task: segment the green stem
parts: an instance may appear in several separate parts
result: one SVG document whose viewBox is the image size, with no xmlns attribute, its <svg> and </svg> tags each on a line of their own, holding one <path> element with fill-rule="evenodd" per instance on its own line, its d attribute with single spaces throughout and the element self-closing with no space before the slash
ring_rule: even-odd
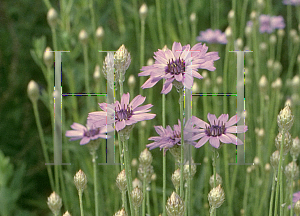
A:
<svg viewBox="0 0 300 216">
<path fill-rule="evenodd" d="M 92 150 L 92 160 L 93 164 L 94 180 L 94 190 L 95 206 L 95 215 L 97 216 L 99 215 L 98 202 L 98 190 L 97 173 L 97 168 L 96 170 L 97 166 L 96 161 L 97 157 L 96 154 L 96 150 L 94 150 L 96 149 Z"/>
<path fill-rule="evenodd" d="M 186 5 L 185 0 L 179 0 L 179 3 L 181 8 L 181 12 L 183 20 L 183 29 L 184 27 L 183 36 L 184 36 L 183 38 L 183 42 L 185 45 L 190 37 L 190 30 L 188 24 L 188 17 L 186 11 Z"/>
<path fill-rule="evenodd" d="M 85 75 L 85 89 L 86 93 L 91 93 L 90 89 L 89 78 L 89 68 L 88 53 L 88 49 L 87 45 L 84 44 L 83 47 L 84 55 L 84 59 Z M 86 97 L 87 101 L 87 106 L 89 111 L 91 111 L 91 107 L 92 109 L 90 102 L 90 97 L 88 96 Z"/>
<path fill-rule="evenodd" d="M 124 22 L 124 18 L 122 10 L 122 1 L 118 0 L 114 0 L 115 10 L 116 8 L 116 14 L 118 22 L 118 26 L 119 30 L 122 35 L 124 34 L 126 30 Z"/>
<path fill-rule="evenodd" d="M 181 151 L 180 168 L 180 196 L 183 200 L 184 195 L 183 180 L 183 172 L 184 154 L 184 135 L 183 130 L 184 126 L 183 121 L 183 114 L 184 116 L 183 109 L 183 90 L 181 90 L 179 94 L 180 112 L 181 130 Z"/>
<path fill-rule="evenodd" d="M 298 44 L 294 44 L 292 53 L 291 55 L 288 69 L 287 78 L 292 78 L 293 73 L 293 69 L 297 58 L 299 47 L 299 42 Z"/>
<path fill-rule="evenodd" d="M 139 207 L 135 207 L 135 216 L 138 216 L 139 215 L 138 208 Z"/>
<path fill-rule="evenodd" d="M 41 124 L 38 110 L 37 106 L 37 102 L 34 102 L 33 105 L 34 113 L 37 126 L 39 135 L 41 142 L 43 153 L 45 160 L 46 163 L 48 164 L 50 163 L 49 158 L 47 151 L 47 147 L 45 141 L 44 135 Z M 50 166 L 51 165 L 47 165 L 47 170 L 50 183 L 52 191 L 56 190 L 55 189 L 53 176 L 52 171 Z"/>
<path fill-rule="evenodd" d="M 158 205 L 157 196 L 156 185 L 156 181 L 152 181 L 152 195 L 153 199 L 154 211 L 154 215 L 158 215 Z"/>
<path fill-rule="evenodd" d="M 287 38 L 288 44 L 288 56 L 290 60 L 292 53 L 292 38 L 290 37 L 290 33 L 292 26 L 292 7 L 291 5 L 287 5 L 287 34 L 288 40 Z"/>
<path fill-rule="evenodd" d="M 134 211 L 131 198 L 132 184 L 131 169 L 129 156 L 128 145 L 128 140 L 124 141 L 122 141 L 124 148 L 124 153 L 125 169 L 127 181 L 128 192 L 128 196 L 129 200 L 130 208 L 131 215 L 134 215 L 133 212 Z"/>
<path fill-rule="evenodd" d="M 58 51 L 57 42 L 56 29 L 52 27 L 51 28 L 52 34 L 52 38 L 54 51 Z"/>
<path fill-rule="evenodd" d="M 216 154 L 216 150 L 214 147 L 213 152 L 213 168 L 214 182 L 214 189 L 216 186 L 216 158 L 217 160 Z"/>
<path fill-rule="evenodd" d="M 122 207 L 125 208 L 125 211 L 128 212 L 128 208 L 126 200 L 126 191 L 122 191 Z"/>
<path fill-rule="evenodd" d="M 96 31 L 95 16 L 94 9 L 93 0 L 90 0 L 89 2 L 89 6 L 91 15 L 92 29 L 95 34 Z"/>
<path fill-rule="evenodd" d="M 145 209 L 146 203 L 146 170 L 144 167 L 143 185 L 143 198 L 142 211 L 142 215 L 145 215 L 146 211 Z"/>
<path fill-rule="evenodd" d="M 163 206 L 166 205 L 166 159 L 165 148 L 163 148 Z M 165 105 L 166 101 L 165 94 L 162 94 L 162 124 L 165 129 L 166 125 L 166 121 L 165 110 Z M 166 209 L 167 208 L 163 207 L 163 216 L 166 216 Z M 165 81 L 165 79 L 163 82 L 164 85 Z"/>
<path fill-rule="evenodd" d="M 210 216 L 214 216 L 215 210 L 215 208 L 213 207 L 211 207 L 210 212 Z"/>
<path fill-rule="evenodd" d="M 290 203 L 291 205 L 290 216 L 293 216 L 293 208 L 294 210 L 293 205 L 293 187 L 294 171 L 294 164 L 296 161 L 295 155 L 291 156 L 293 157 L 292 172 L 292 176 L 290 186 Z"/>
<path fill-rule="evenodd" d="M 82 201 L 82 196 L 83 190 L 82 192 L 80 188 L 78 191 L 79 198 L 80 208 L 81 216 L 84 216 L 83 206 Z"/>
<path fill-rule="evenodd" d="M 272 185 L 272 189 L 270 202 L 269 215 L 270 216 L 272 216 L 273 206 L 274 201 L 275 189 L 275 183 L 276 173 L 274 170 Z"/>
<path fill-rule="evenodd" d="M 151 215 L 150 206 L 150 202 L 149 191 L 148 190 L 146 191 L 147 195 L 147 214 L 150 215 Z"/>
<path fill-rule="evenodd" d="M 279 188 L 282 189 L 282 178 L 281 180 L 282 175 L 280 175 L 281 173 L 281 168 L 283 156 L 283 149 L 284 141 L 285 131 L 283 130 L 281 131 L 282 135 L 282 139 L 280 151 L 280 159 L 278 167 L 277 182 L 276 187 L 275 204 L 275 208 L 274 215 L 277 215 L 278 206 L 278 202 Z M 280 210 L 280 216 L 282 216 L 282 210 L 281 206 L 283 199 L 282 201 L 282 196 L 280 196 L 280 205 L 279 204 Z M 282 190 L 279 191 L 282 192 Z M 279 181 L 279 186 L 278 184 Z M 282 193 L 281 195 L 283 195 Z"/>
<path fill-rule="evenodd" d="M 248 201 L 247 203 L 248 195 L 249 188 L 250 182 L 250 173 L 247 172 L 246 179 L 244 194 L 243 203 L 244 215 L 247 215 L 247 207 Z"/>
<path fill-rule="evenodd" d="M 141 37 L 140 41 L 141 39 L 140 44 L 140 67 L 141 69 L 144 64 L 144 52 L 145 36 L 145 19 L 141 19 L 141 35 L 140 39 Z"/>
<path fill-rule="evenodd" d="M 164 37 L 162 23 L 161 13 L 160 0 L 156 0 L 156 11 L 158 26 L 159 36 L 160 42 L 160 46 L 163 47 L 164 45 Z"/>
</svg>

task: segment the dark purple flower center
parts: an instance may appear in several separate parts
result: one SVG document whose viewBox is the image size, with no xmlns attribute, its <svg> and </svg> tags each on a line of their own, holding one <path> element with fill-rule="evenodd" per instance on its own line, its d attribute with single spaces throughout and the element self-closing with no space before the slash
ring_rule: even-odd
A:
<svg viewBox="0 0 300 216">
<path fill-rule="evenodd" d="M 214 124 L 210 126 L 206 126 L 206 128 L 205 132 L 207 136 L 210 136 L 215 137 L 220 136 L 225 133 L 225 124 L 222 122 L 220 123 L 219 120 L 217 125 L 215 121 Z"/>
<path fill-rule="evenodd" d="M 100 128 L 95 128 L 97 129 L 91 129 L 87 131 L 84 132 L 84 136 L 88 137 L 92 137 L 99 134 L 100 130 Z"/>
<path fill-rule="evenodd" d="M 180 56 L 178 59 L 175 60 L 171 59 L 173 60 L 169 60 L 168 64 L 167 62 L 167 67 L 165 71 L 167 73 L 171 73 L 173 75 L 177 75 L 181 73 L 184 74 L 185 70 L 185 61 L 181 59 L 180 60 Z"/>
<path fill-rule="evenodd" d="M 121 121 L 124 120 L 128 120 L 132 115 L 132 111 L 129 105 L 127 105 L 127 109 L 125 109 L 125 105 L 124 103 L 124 108 L 121 108 L 120 104 L 117 112 L 117 110 L 115 107 L 115 120 Z"/>
</svg>

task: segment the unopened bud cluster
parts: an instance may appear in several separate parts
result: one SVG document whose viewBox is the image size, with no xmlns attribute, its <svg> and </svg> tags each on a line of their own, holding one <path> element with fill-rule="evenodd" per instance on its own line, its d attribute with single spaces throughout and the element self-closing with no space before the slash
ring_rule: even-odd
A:
<svg viewBox="0 0 300 216">
<path fill-rule="evenodd" d="M 214 188 L 210 191 L 208 195 L 208 199 L 209 203 L 212 208 L 219 208 L 221 206 L 225 199 L 225 195 L 224 191 L 221 186 L 222 185 L 218 185 L 218 186 Z"/>
<path fill-rule="evenodd" d="M 298 156 L 300 152 L 300 141 L 298 137 L 297 137 L 294 139 L 293 140 L 292 146 L 290 150 L 290 154 L 293 156 L 298 157 Z"/>
<path fill-rule="evenodd" d="M 285 132 L 283 143 L 283 154 L 285 155 L 290 151 L 292 144 L 292 140 L 291 136 L 289 132 Z M 275 144 L 276 148 L 280 151 L 282 142 L 282 133 L 280 132 L 275 139 Z"/>
<path fill-rule="evenodd" d="M 54 192 L 48 197 L 48 199 L 47 204 L 49 208 L 52 212 L 54 215 L 58 215 L 62 206 L 62 200 L 59 196 L 59 195 Z"/>
<path fill-rule="evenodd" d="M 181 199 L 179 195 L 174 192 L 173 192 L 171 196 L 168 198 L 166 206 L 166 211 L 168 216 L 183 216 L 185 212 L 185 208 L 183 200 Z"/>
<path fill-rule="evenodd" d="M 131 58 L 130 54 L 127 49 L 126 49 L 124 45 L 121 45 L 119 49 L 116 52 L 114 56 L 116 73 L 119 73 L 119 78 L 122 72 L 123 78 L 119 81 L 123 83 L 125 79 L 125 73 L 129 66 L 131 62 Z"/>
<path fill-rule="evenodd" d="M 113 215 L 115 216 L 127 216 L 127 214 L 124 208 L 120 210 Z"/>
<path fill-rule="evenodd" d="M 285 168 L 285 174 L 288 180 L 290 180 L 290 181 L 298 179 L 299 175 L 299 168 L 297 164 L 295 163 L 297 162 L 292 161 L 294 162 L 290 162 Z"/>
<path fill-rule="evenodd" d="M 154 173 L 153 166 L 151 165 L 153 158 L 151 152 L 146 148 L 145 150 L 140 153 L 139 160 L 139 165 L 138 172 L 139 178 L 143 180 L 146 179 L 146 181 L 148 184 L 151 180 L 151 178 Z"/>
<path fill-rule="evenodd" d="M 85 173 L 81 170 L 79 170 L 74 177 L 74 183 L 78 191 L 83 191 L 85 189 L 87 182 L 87 178 Z"/>
<path fill-rule="evenodd" d="M 174 186 L 176 190 L 177 191 L 180 185 L 180 169 L 177 169 L 177 171 L 176 169 L 172 175 L 171 179 Z"/>
<path fill-rule="evenodd" d="M 280 154 L 278 150 L 275 151 L 275 153 L 274 151 L 270 157 L 270 163 L 274 170 L 277 170 L 280 158 Z"/>
<path fill-rule="evenodd" d="M 183 173 L 185 181 L 186 180 L 188 180 L 189 176 L 189 161 L 187 161 L 184 166 L 183 169 Z M 193 178 L 196 172 L 196 164 L 195 166 L 194 161 L 195 160 L 191 159 L 191 171 L 190 175 L 191 179 Z"/>
<path fill-rule="evenodd" d="M 298 215 L 300 214 L 300 200 L 299 200 L 295 203 L 294 208 L 294 212 L 297 216 Z"/>
<path fill-rule="evenodd" d="M 279 131 L 283 130 L 285 131 L 289 131 L 291 128 L 293 124 L 294 120 L 294 114 L 293 116 L 289 105 L 288 105 L 283 109 L 282 109 L 277 117 L 277 121 L 279 129 Z"/>
<path fill-rule="evenodd" d="M 131 195 L 132 199 L 132 203 L 135 208 L 139 208 L 141 205 L 143 201 L 143 195 L 142 190 L 138 187 L 136 187 L 132 190 Z"/>
<path fill-rule="evenodd" d="M 127 187 L 126 175 L 125 170 L 125 169 L 123 170 L 119 173 L 117 177 L 116 182 L 117 185 L 121 192 L 122 191 L 126 191 Z"/>
<path fill-rule="evenodd" d="M 71 216 L 71 214 L 67 211 L 62 215 L 65 216 Z"/>
<path fill-rule="evenodd" d="M 31 80 L 28 85 L 27 89 L 27 93 L 29 98 L 32 102 L 33 103 L 37 102 L 37 101 L 39 97 L 39 87 L 37 83 L 35 81 Z"/>
<path fill-rule="evenodd" d="M 142 166 L 147 167 L 151 165 L 153 158 L 151 153 L 147 148 L 143 151 L 142 151 L 139 157 L 139 161 Z"/>
<path fill-rule="evenodd" d="M 217 172 L 216 175 L 216 185 L 222 185 L 222 178 Z M 212 189 L 214 186 L 214 175 L 212 175 L 209 180 L 209 183 Z"/>
</svg>

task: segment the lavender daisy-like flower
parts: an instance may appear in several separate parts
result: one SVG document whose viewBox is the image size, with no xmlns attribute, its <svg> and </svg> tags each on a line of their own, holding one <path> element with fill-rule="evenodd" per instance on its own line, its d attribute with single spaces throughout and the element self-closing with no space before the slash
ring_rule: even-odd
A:
<svg viewBox="0 0 300 216">
<path fill-rule="evenodd" d="M 300 200 L 300 191 L 299 191 L 293 194 L 293 206 L 294 208 L 295 203 Z M 288 208 L 291 209 L 291 205 L 289 205 Z"/>
<path fill-rule="evenodd" d="M 115 128 L 117 132 L 121 131 L 127 126 L 132 126 L 136 123 L 140 121 L 149 120 L 155 118 L 156 114 L 147 113 L 152 110 L 150 108 L 154 105 L 150 104 L 140 106 L 145 100 L 147 98 L 140 95 L 136 96 L 129 104 L 130 94 L 128 93 L 123 95 L 121 99 L 121 104 L 118 100 L 113 104 L 99 103 L 100 108 L 104 111 L 98 111 L 89 113 L 88 119 L 92 122 L 97 126 L 100 126 L 104 124 L 108 124 L 115 123 Z"/>
<path fill-rule="evenodd" d="M 203 146 L 208 140 L 214 148 L 220 148 L 220 141 L 223 143 L 232 143 L 237 145 L 241 145 L 244 143 L 239 139 L 231 133 L 243 133 L 248 130 L 247 126 L 232 126 L 237 123 L 241 119 L 237 115 L 233 116 L 228 122 L 228 114 L 224 114 L 220 115 L 218 120 L 215 115 L 208 113 L 207 117 L 210 124 L 209 124 L 198 118 L 194 116 L 192 118 L 194 123 L 198 129 L 198 134 L 194 136 L 191 140 L 196 140 L 200 139 L 195 146 L 197 148 Z"/>
<path fill-rule="evenodd" d="M 300 5 L 300 0 L 283 0 L 283 4 L 288 5 L 296 5 L 294 6 L 299 5 Z"/>
<path fill-rule="evenodd" d="M 84 145 L 90 142 L 90 140 L 95 140 L 99 138 L 106 139 L 111 137 L 105 134 L 108 132 L 114 131 L 111 125 L 103 126 L 102 124 L 102 127 L 95 127 L 95 126 L 92 122 L 88 120 L 87 122 L 87 126 L 86 127 L 78 123 L 73 123 L 70 127 L 74 130 L 67 130 L 65 136 L 67 137 L 71 137 L 70 140 L 71 141 L 81 139 L 80 144 L 80 145 Z"/>
<path fill-rule="evenodd" d="M 260 22 L 260 31 L 261 33 L 268 32 L 266 33 L 271 33 L 276 29 L 283 29 L 285 26 L 284 20 L 282 16 L 272 16 L 262 14 L 259 18 Z"/>
<path fill-rule="evenodd" d="M 170 148 L 171 153 L 176 157 L 177 155 L 181 153 L 176 151 L 176 146 L 180 151 L 180 148 L 178 148 L 181 144 L 181 123 L 179 119 L 178 121 L 178 125 L 173 126 L 174 130 L 172 130 L 172 129 L 169 125 L 165 128 L 161 126 L 154 126 L 155 129 L 159 136 L 151 137 L 147 140 L 153 140 L 154 142 L 145 146 L 149 148 L 149 150 L 159 147 L 161 151 L 161 149 L 165 148 L 164 153 L 165 154 L 167 150 L 169 150 Z M 194 129 L 193 125 L 192 118 L 190 118 L 185 125 L 184 130 L 184 137 L 185 143 L 188 143 L 194 145 L 197 144 L 191 140 L 194 134 Z"/>
<path fill-rule="evenodd" d="M 159 80 L 164 79 L 166 80 L 163 86 L 161 93 L 167 94 L 171 91 L 173 84 L 179 90 L 184 87 L 191 89 L 193 85 L 193 77 L 200 79 L 204 78 L 197 72 L 197 69 L 206 69 L 212 71 L 216 69 L 213 62 L 219 59 L 218 52 L 208 52 L 207 54 L 208 47 L 204 44 L 199 43 L 194 45 L 191 50 L 189 44 L 182 47 L 180 43 L 174 42 L 171 50 L 168 49 L 164 51 L 159 49 L 155 54 L 154 58 L 156 59 L 155 63 L 150 66 L 143 66 L 141 70 L 144 71 L 138 74 L 140 76 L 151 76 L 142 86 L 142 88 L 150 88 L 154 86 Z"/>
<path fill-rule="evenodd" d="M 216 30 L 208 29 L 206 31 L 202 31 L 200 32 L 200 36 L 197 37 L 197 41 L 200 41 L 215 44 L 227 44 L 227 41 L 225 33 L 222 33 L 221 30 L 217 29 Z"/>
</svg>

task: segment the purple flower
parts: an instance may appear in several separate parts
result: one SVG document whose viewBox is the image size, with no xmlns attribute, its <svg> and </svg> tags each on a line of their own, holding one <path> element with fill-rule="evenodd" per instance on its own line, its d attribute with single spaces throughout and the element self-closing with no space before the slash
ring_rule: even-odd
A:
<svg viewBox="0 0 300 216">
<path fill-rule="evenodd" d="M 179 119 L 178 121 L 178 125 L 173 126 L 174 130 L 168 125 L 166 129 L 161 126 L 154 126 L 155 129 L 159 136 L 151 137 L 147 140 L 153 140 L 154 142 L 145 146 L 149 148 L 149 150 L 151 150 L 155 148 L 160 147 L 160 150 L 164 148 L 165 148 L 164 154 L 165 154 L 167 150 L 175 146 L 180 146 L 181 144 L 181 123 Z M 192 138 L 194 134 L 194 130 L 192 122 L 192 118 L 190 118 L 185 125 L 184 132 L 184 138 L 185 142 L 193 145 L 196 142 L 191 141 L 191 137 Z"/>
<path fill-rule="evenodd" d="M 225 33 L 222 33 L 221 30 L 217 29 L 218 30 L 207 29 L 206 31 L 202 31 L 200 32 L 200 36 L 197 37 L 197 41 L 207 42 L 208 43 L 212 43 L 227 44 L 227 41 Z"/>
<path fill-rule="evenodd" d="M 99 138 L 101 138 L 106 139 L 111 137 L 105 134 L 113 130 L 113 128 L 109 125 L 107 126 L 97 127 L 88 120 L 87 123 L 87 127 L 84 126 L 78 123 L 73 123 L 70 127 L 74 130 L 67 130 L 65 136 L 68 137 L 73 137 L 69 140 L 72 141 L 80 139 L 81 139 L 80 144 L 80 145 L 84 145 L 90 142 L 90 140 L 95 140 Z"/>
<path fill-rule="evenodd" d="M 243 133 L 248 130 L 247 126 L 231 126 L 237 123 L 241 119 L 237 115 L 233 116 L 228 122 L 228 114 L 224 114 L 220 115 L 218 120 L 215 115 L 208 113 L 207 117 L 210 124 L 209 124 L 198 118 L 194 116 L 192 118 L 194 123 L 198 129 L 198 134 L 194 136 L 191 140 L 196 140 L 200 139 L 194 147 L 198 148 L 202 146 L 209 140 L 210 144 L 215 148 L 220 148 L 220 141 L 224 143 L 232 143 L 237 145 L 241 145 L 244 143 L 239 139 L 231 133 Z"/>
<path fill-rule="evenodd" d="M 288 5 L 300 5 L 300 0 L 283 0 L 283 4 Z"/>
<path fill-rule="evenodd" d="M 114 103 L 116 104 L 99 103 L 100 108 L 104 111 L 98 111 L 89 113 L 88 119 L 92 122 L 97 126 L 101 126 L 105 124 L 110 124 L 115 123 L 115 128 L 118 132 L 122 130 L 127 126 L 133 125 L 138 122 L 141 121 L 153 119 L 157 115 L 155 114 L 146 113 L 152 110 L 148 109 L 154 105 L 150 104 L 138 107 L 140 105 L 145 101 L 146 97 L 140 95 L 136 96 L 129 104 L 130 94 L 128 93 L 123 95 L 121 99 L 121 104 L 118 100 Z"/>
<path fill-rule="evenodd" d="M 267 15 L 262 14 L 259 18 L 260 22 L 260 31 L 261 33 L 268 32 L 266 33 L 271 33 L 276 29 L 283 29 L 285 26 L 284 20 L 282 16 L 275 16 L 269 17 L 271 16 Z"/>
<path fill-rule="evenodd" d="M 293 206 L 294 208 L 294 204 L 299 200 L 300 200 L 300 191 L 299 191 L 293 194 Z M 288 208 L 291 209 L 291 205 L 289 205 Z"/>
<path fill-rule="evenodd" d="M 163 86 L 161 93 L 168 94 L 171 90 L 174 84 L 179 90 L 184 86 L 191 89 L 193 85 L 193 77 L 200 79 L 204 78 L 197 72 L 197 69 L 206 69 L 212 71 L 216 69 L 213 65 L 215 61 L 219 59 L 218 52 L 207 52 L 208 48 L 205 44 L 203 45 L 200 43 L 194 45 L 191 50 L 189 44 L 182 47 L 180 43 L 174 42 L 171 50 L 165 50 L 167 51 L 159 50 L 153 54 L 155 54 L 154 58 L 156 59 L 154 64 L 150 66 L 143 66 L 141 70 L 144 71 L 138 74 L 140 76 L 151 76 L 142 86 L 142 88 L 150 88 L 154 86 L 159 80 L 164 79 L 166 80 Z"/>
</svg>

